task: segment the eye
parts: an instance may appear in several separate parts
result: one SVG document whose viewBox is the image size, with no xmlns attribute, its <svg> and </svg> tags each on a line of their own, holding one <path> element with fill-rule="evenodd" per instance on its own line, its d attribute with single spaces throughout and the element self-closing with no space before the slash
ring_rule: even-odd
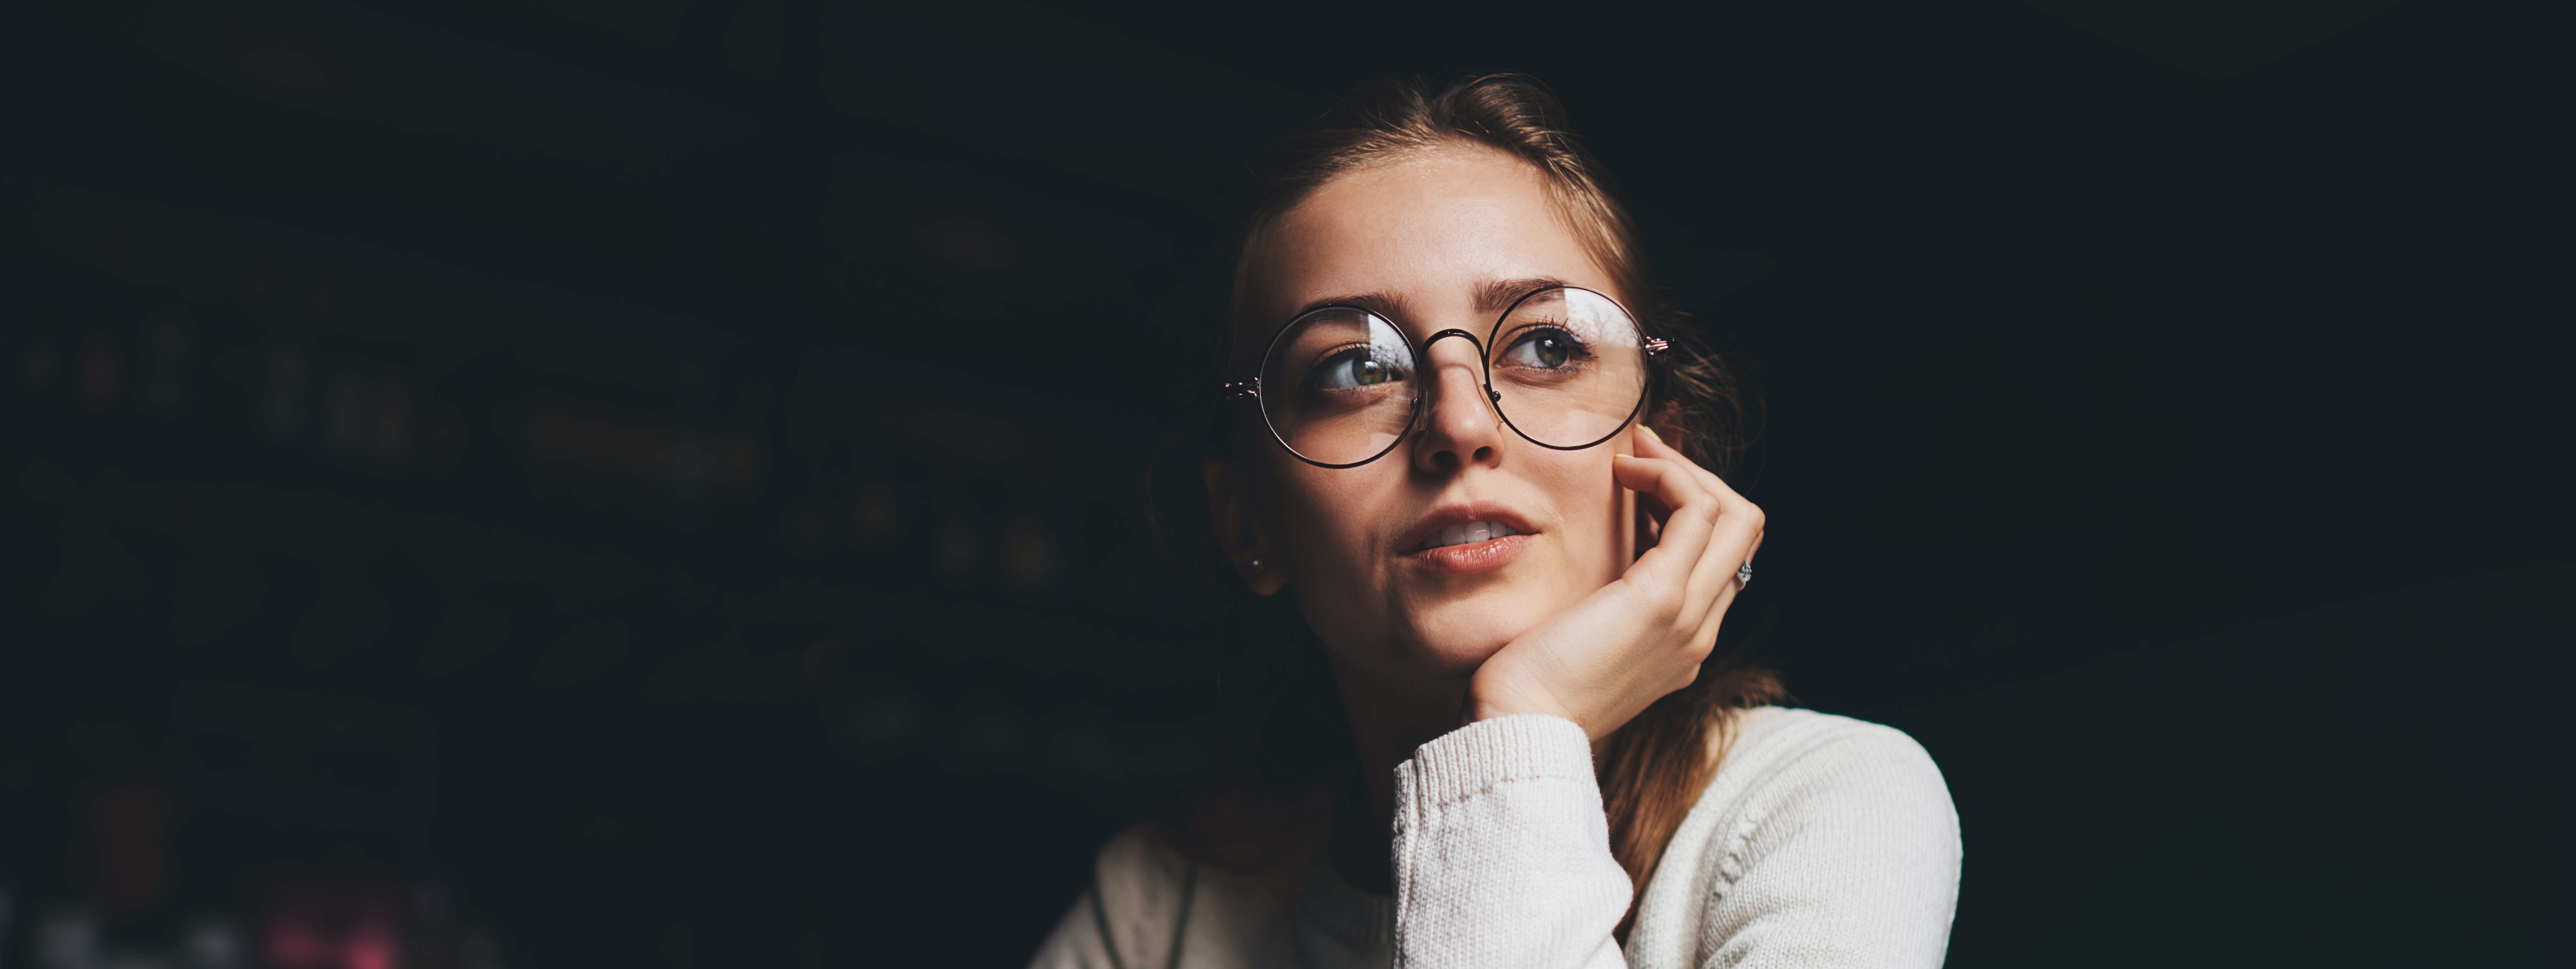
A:
<svg viewBox="0 0 2576 969">
<path fill-rule="evenodd" d="M 1564 330 L 1552 328 L 1540 328 L 1526 332 L 1504 351 L 1501 362 L 1511 366 L 1556 369 L 1583 355 L 1583 348 L 1580 342 Z"/>
<path fill-rule="evenodd" d="M 1353 347 L 1333 355 L 1317 366 L 1311 373 L 1307 381 L 1308 386 L 1328 390 L 1350 389 L 1373 386 L 1402 378 L 1401 369 L 1373 352 L 1371 347 Z"/>
</svg>

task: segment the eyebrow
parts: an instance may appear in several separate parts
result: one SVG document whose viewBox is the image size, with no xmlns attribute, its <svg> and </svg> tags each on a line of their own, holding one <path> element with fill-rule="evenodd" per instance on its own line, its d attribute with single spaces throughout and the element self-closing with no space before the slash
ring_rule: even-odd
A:
<svg viewBox="0 0 2576 969">
<path fill-rule="evenodd" d="M 1562 280 L 1550 277 L 1525 277 L 1509 279 L 1487 280 L 1475 286 L 1472 305 L 1476 313 L 1487 315 L 1498 315 L 1515 302 L 1538 290 L 1566 285 Z M 1403 320 L 1405 301 L 1400 295 L 1384 293 L 1365 293 L 1332 297 L 1316 301 L 1298 309 L 1291 319 L 1331 306 L 1348 306 L 1360 308 L 1394 320 Z"/>
<path fill-rule="evenodd" d="M 1524 278 L 1488 281 L 1477 288 L 1475 307 L 1480 314 L 1499 315 L 1515 302 L 1539 290 L 1567 285 L 1561 280 L 1547 277 L 1528 277 Z"/>
</svg>

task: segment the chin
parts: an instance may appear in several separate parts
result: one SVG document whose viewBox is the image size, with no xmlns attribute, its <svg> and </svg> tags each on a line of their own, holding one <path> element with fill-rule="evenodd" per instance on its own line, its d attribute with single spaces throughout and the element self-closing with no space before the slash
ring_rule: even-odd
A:
<svg viewBox="0 0 2576 969">
<path fill-rule="evenodd" d="M 1471 674 L 1490 657 L 1545 618 L 1544 612 L 1521 616 L 1521 609 L 1480 607 L 1475 602 L 1461 602 L 1430 610 L 1428 614 L 1414 617 L 1415 635 L 1411 644 L 1419 659 L 1437 675 L 1463 677 Z"/>
</svg>

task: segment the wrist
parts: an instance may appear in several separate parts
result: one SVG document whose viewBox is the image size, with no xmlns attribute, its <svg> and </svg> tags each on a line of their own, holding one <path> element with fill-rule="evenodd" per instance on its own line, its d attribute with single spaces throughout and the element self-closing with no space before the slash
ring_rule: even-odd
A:
<svg viewBox="0 0 2576 969">
<path fill-rule="evenodd" d="M 1480 674 L 1471 681 L 1462 705 L 1459 725 L 1516 715 L 1547 715 L 1579 723 L 1575 716 L 1543 691 L 1522 690 L 1503 682 L 1489 682 Z"/>
</svg>

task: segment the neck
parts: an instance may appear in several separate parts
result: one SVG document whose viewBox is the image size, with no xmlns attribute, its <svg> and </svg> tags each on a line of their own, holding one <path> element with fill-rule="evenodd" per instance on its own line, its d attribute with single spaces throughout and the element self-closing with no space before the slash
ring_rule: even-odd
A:
<svg viewBox="0 0 2576 969">
<path fill-rule="evenodd" d="M 1470 679 L 1400 675 L 1359 666 L 1328 650 L 1327 654 L 1355 742 L 1364 784 L 1365 810 L 1347 806 L 1336 810 L 1330 853 L 1333 864 L 1352 885 L 1383 894 L 1392 894 L 1391 836 L 1394 807 L 1394 769 L 1412 756 L 1418 747 L 1460 727 Z M 1592 739 L 1594 761 L 1600 763 L 1610 738 L 1606 735 Z"/>
<path fill-rule="evenodd" d="M 1371 818 L 1380 832 L 1392 830 L 1394 768 L 1411 757 L 1416 748 L 1458 727 L 1468 682 L 1465 677 L 1447 678 L 1395 675 L 1358 666 L 1337 655 L 1328 654 L 1359 756 Z"/>
<path fill-rule="evenodd" d="M 1362 803 L 1346 803 L 1336 810 L 1329 845 L 1330 862 L 1348 883 L 1377 894 L 1393 894 L 1390 834 L 1392 830 L 1394 770 L 1421 745 L 1457 727 L 1468 680 L 1396 675 L 1359 666 L 1328 650 L 1328 656 L 1356 746 L 1363 785 L 1358 793 Z"/>
<path fill-rule="evenodd" d="M 1416 748 L 1463 725 L 1462 720 L 1469 680 L 1466 676 L 1450 678 L 1399 675 L 1358 666 L 1328 651 L 1327 655 L 1358 751 L 1372 816 L 1379 824 L 1379 830 L 1391 830 L 1393 807 L 1393 769 L 1412 756 Z M 1592 737 L 1591 745 L 1596 765 L 1606 753 L 1612 734 Z"/>
</svg>

